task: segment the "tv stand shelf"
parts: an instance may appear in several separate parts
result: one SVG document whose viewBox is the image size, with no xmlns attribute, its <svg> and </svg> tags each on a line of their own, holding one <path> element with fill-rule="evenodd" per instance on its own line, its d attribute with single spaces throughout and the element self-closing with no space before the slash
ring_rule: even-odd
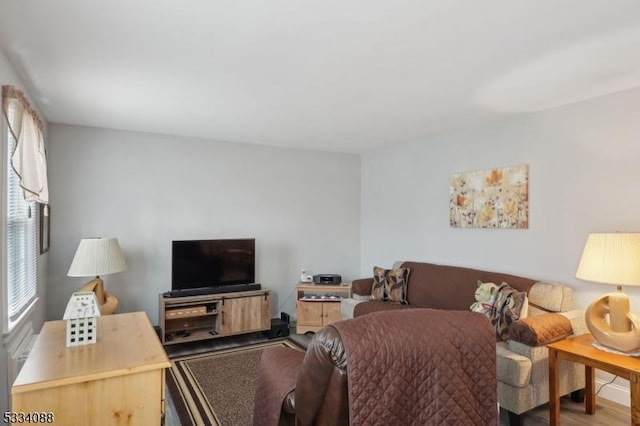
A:
<svg viewBox="0 0 640 426">
<path fill-rule="evenodd" d="M 271 326 L 270 291 L 266 290 L 249 291 L 201 295 L 181 297 L 166 297 L 162 294 L 159 295 L 159 324 L 161 332 L 161 340 L 164 345 L 168 345 L 260 331 L 269 330 Z"/>
</svg>

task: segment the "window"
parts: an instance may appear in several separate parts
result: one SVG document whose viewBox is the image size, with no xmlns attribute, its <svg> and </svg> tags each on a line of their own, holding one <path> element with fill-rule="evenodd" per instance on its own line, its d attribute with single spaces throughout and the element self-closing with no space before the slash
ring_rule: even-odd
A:
<svg viewBox="0 0 640 426">
<path fill-rule="evenodd" d="M 8 294 L 8 309 L 9 329 L 15 324 L 21 315 L 35 299 L 37 291 L 37 264 L 36 203 L 24 201 L 22 190 L 19 185 L 19 180 L 9 161 L 7 169 L 8 173 L 7 180 L 8 184 L 7 199 L 7 268 Z M 16 142 L 10 134 L 9 139 L 7 159 L 15 148 Z"/>
<path fill-rule="evenodd" d="M 5 162 L 4 166 L 6 187 L 4 192 L 6 205 L 6 291 L 7 296 L 6 317 L 6 331 L 10 331 L 35 302 L 37 297 L 37 266 L 38 258 L 37 219 L 38 211 L 36 201 L 25 201 L 23 189 L 20 185 L 20 177 L 16 174 L 11 161 L 12 155 L 16 149 L 17 142 L 11 129 L 20 128 L 15 121 L 24 115 L 19 101 L 4 102 L 4 115 L 10 126 L 3 127 L 5 131 L 2 139 L 7 141 L 4 154 Z"/>
</svg>

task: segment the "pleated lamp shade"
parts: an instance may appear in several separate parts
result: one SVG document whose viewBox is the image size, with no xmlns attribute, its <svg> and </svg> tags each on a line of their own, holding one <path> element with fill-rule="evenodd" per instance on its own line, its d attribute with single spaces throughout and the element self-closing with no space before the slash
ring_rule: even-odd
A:
<svg viewBox="0 0 640 426">
<path fill-rule="evenodd" d="M 116 237 L 96 237 L 94 238 L 84 238 L 80 241 L 67 275 L 71 277 L 81 277 L 105 275 L 125 271 L 127 266 L 118 241 Z"/>
<path fill-rule="evenodd" d="M 589 281 L 617 285 L 629 285 L 636 286 L 640 285 L 640 233 L 592 233 L 588 237 L 576 275 L 578 278 Z"/>
</svg>

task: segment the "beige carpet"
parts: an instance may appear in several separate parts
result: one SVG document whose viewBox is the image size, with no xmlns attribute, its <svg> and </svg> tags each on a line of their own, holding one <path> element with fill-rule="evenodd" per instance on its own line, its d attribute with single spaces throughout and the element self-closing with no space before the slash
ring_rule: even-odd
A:
<svg viewBox="0 0 640 426">
<path fill-rule="evenodd" d="M 179 357 L 171 360 L 172 366 L 167 373 L 167 386 L 183 426 L 202 425 L 227 426 L 246 426 L 252 424 L 255 387 L 255 373 L 260 354 L 266 348 L 276 346 L 289 347 L 304 351 L 291 340 L 285 339 L 200 354 Z"/>
</svg>

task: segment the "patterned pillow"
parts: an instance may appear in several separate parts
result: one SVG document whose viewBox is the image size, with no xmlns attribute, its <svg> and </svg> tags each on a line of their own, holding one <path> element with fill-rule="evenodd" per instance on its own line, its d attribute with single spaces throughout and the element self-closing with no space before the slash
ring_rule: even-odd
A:
<svg viewBox="0 0 640 426">
<path fill-rule="evenodd" d="M 386 272 L 386 284 L 385 291 L 389 301 L 396 302 L 403 304 L 407 304 L 407 286 L 410 269 L 406 268 L 397 268 Z"/>
<path fill-rule="evenodd" d="M 387 270 L 376 266 L 373 269 L 373 283 L 371 295 L 371 300 L 386 300 L 385 294 L 386 282 L 387 279 L 386 274 Z"/>
<path fill-rule="evenodd" d="M 508 333 L 509 326 L 520 318 L 523 307 L 527 299 L 527 292 L 521 292 L 514 289 L 507 284 L 503 282 L 497 289 L 490 317 L 491 321 L 495 328 L 497 340 L 507 340 L 509 336 Z"/>
<path fill-rule="evenodd" d="M 400 268 L 389 270 L 375 266 L 374 269 L 374 279 L 371 296 L 371 300 L 387 300 L 404 304 L 406 304 L 407 284 L 410 270 L 407 268 Z"/>
</svg>

